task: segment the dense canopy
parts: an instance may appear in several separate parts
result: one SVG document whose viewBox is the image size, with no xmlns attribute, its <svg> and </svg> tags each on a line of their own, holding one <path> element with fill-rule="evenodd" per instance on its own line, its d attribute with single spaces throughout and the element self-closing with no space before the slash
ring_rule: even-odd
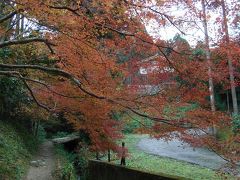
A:
<svg viewBox="0 0 240 180">
<path fill-rule="evenodd" d="M 224 94 L 230 88 L 234 89 L 238 85 L 239 75 L 239 34 L 235 33 L 230 39 L 227 30 L 227 23 L 231 24 L 231 28 L 235 30 L 239 24 L 236 13 L 239 8 L 239 3 L 228 2 L 229 23 L 224 16 L 217 17 L 217 23 L 222 23 L 223 27 L 218 30 L 219 39 L 213 47 L 199 41 L 195 48 L 179 35 L 170 41 L 162 40 L 160 34 L 158 38 L 153 38 L 145 28 L 154 21 L 153 29 L 168 26 L 175 28 L 181 33 L 188 34 L 188 29 L 184 24 L 188 20 L 182 20 L 169 14 L 167 8 L 171 5 L 188 8 L 185 18 L 189 18 L 192 22 L 201 20 L 205 17 L 202 11 L 198 9 L 197 1 L 156 1 L 80 0 L 2 0 L 0 4 L 0 75 L 12 77 L 23 83 L 32 101 L 55 117 L 63 116 L 76 131 L 85 133 L 91 140 L 91 145 L 94 150 L 103 150 L 109 149 L 117 150 L 116 139 L 121 138 L 122 134 L 123 121 L 115 117 L 122 113 L 129 117 L 138 116 L 152 120 L 152 125 L 147 127 L 143 125 L 139 132 L 148 133 L 154 136 L 169 138 L 173 136 L 179 137 L 195 146 L 205 146 L 228 159 L 235 161 L 239 160 L 239 156 L 236 142 L 240 141 L 239 133 L 232 134 L 227 140 L 219 142 L 208 128 L 212 127 L 218 129 L 228 126 L 232 126 L 229 114 L 216 105 L 216 110 L 211 109 L 209 89 L 209 77 L 220 94 Z M 218 1 L 206 2 L 207 11 L 219 11 L 225 1 Z M 147 88 L 155 86 L 155 90 L 149 93 Z M 1 52 L 9 52 L 5 57 L 1 56 Z M 211 57 L 206 57 L 207 51 L 211 51 Z M 183 106 L 187 110 L 183 115 L 182 110 Z M 232 69 L 227 67 L 231 63 Z"/>
</svg>

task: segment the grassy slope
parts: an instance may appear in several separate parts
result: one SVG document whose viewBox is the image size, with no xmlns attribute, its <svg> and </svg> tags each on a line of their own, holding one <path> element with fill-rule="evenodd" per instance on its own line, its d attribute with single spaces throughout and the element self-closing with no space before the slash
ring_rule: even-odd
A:
<svg viewBox="0 0 240 180">
<path fill-rule="evenodd" d="M 186 162 L 176 160 L 168 158 L 161 157 L 153 155 L 151 155 L 139 150 L 136 146 L 138 142 L 145 135 L 136 135 L 130 134 L 132 135 L 126 135 L 125 142 L 131 156 L 127 158 L 127 166 L 139 169 L 150 172 L 157 173 L 162 173 L 179 176 L 196 180 L 204 180 L 202 179 L 209 180 L 213 180 L 224 179 L 224 178 L 231 179 L 226 177 L 222 177 L 216 174 L 213 170 L 196 165 L 191 164 Z"/>
<path fill-rule="evenodd" d="M 23 127 L 15 125 L 9 125 L 8 123 L 0 121 L 0 179 L 3 180 L 17 180 L 21 178 L 24 174 L 28 166 L 31 155 L 36 149 L 38 141 L 37 140 L 33 138 L 31 134 L 25 131 Z"/>
</svg>

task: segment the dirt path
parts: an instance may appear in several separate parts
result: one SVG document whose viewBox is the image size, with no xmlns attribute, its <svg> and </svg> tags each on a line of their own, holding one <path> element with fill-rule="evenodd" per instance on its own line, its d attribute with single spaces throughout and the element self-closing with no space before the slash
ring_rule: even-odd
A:
<svg viewBox="0 0 240 180">
<path fill-rule="evenodd" d="M 23 179 L 26 180 L 53 180 L 52 173 L 54 171 L 55 167 L 54 148 L 54 147 L 51 141 L 46 141 L 42 145 L 41 144 L 38 152 L 31 162 L 31 165 L 28 171 L 27 176 Z"/>
</svg>

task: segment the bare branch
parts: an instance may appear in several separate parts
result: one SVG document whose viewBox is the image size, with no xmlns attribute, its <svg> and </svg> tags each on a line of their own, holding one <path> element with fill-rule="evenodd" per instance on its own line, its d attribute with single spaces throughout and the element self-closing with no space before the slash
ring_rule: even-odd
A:
<svg viewBox="0 0 240 180">
<path fill-rule="evenodd" d="M 31 88 L 24 78 L 19 72 L 15 71 L 0 71 L 0 74 L 8 76 L 12 76 L 16 77 L 16 76 L 22 80 L 24 84 L 27 88 L 36 104 L 40 107 L 41 107 L 46 110 L 48 111 L 52 111 L 52 109 L 51 109 L 45 105 L 39 102 L 32 90 Z"/>
<path fill-rule="evenodd" d="M 71 74 L 65 71 L 58 69 L 54 68 L 50 68 L 36 65 L 18 65 L 4 64 L 0 64 L 0 68 L 20 69 L 34 69 L 41 70 L 46 72 L 51 73 L 55 75 L 59 75 L 64 77 L 70 80 L 75 84 L 76 84 L 79 89 L 86 94 L 98 99 L 106 100 L 106 101 L 120 106 L 131 111 L 132 112 L 142 117 L 148 118 L 153 120 L 159 122 L 165 123 L 170 125 L 174 125 L 174 123 L 172 123 L 168 120 L 162 118 L 156 117 L 152 117 L 141 113 L 128 106 L 126 106 L 115 100 L 113 100 L 104 96 L 101 96 L 89 91 L 83 87 L 80 81 Z M 22 78 L 24 78 L 23 76 Z"/>
<path fill-rule="evenodd" d="M 135 114 L 142 117 L 148 118 L 156 122 L 163 123 L 173 126 L 185 128 L 187 128 L 183 126 L 185 125 L 181 123 L 176 124 L 176 122 L 168 120 L 163 118 L 150 116 L 146 114 L 142 113 L 137 110 L 133 109 L 133 108 L 123 104 L 113 99 L 111 99 L 107 97 L 98 95 L 92 92 L 91 92 L 83 87 L 81 82 L 71 74 L 65 71 L 58 69 L 54 68 L 50 68 L 36 65 L 18 65 L 4 64 L 0 64 L 0 68 L 22 69 L 34 69 L 41 70 L 45 72 L 51 73 L 55 75 L 59 75 L 64 77 L 72 81 L 81 91 L 90 96 L 98 99 L 107 101 L 107 102 L 115 104 L 120 106 L 124 108 L 129 110 Z"/>
<path fill-rule="evenodd" d="M 0 64 L 0 68 L 16 69 L 32 69 L 39 70 L 53 74 L 55 74 L 63 76 L 67 78 L 72 78 L 72 75 L 69 73 L 60 69 L 55 68 L 51 68 L 37 65 L 23 65 L 7 64 Z"/>
<path fill-rule="evenodd" d="M 185 124 L 179 123 L 178 124 L 174 121 L 173 121 L 166 119 L 158 117 L 154 117 L 146 114 L 144 114 L 128 106 L 125 106 L 123 105 L 121 106 L 129 110 L 135 114 L 141 117 L 150 119 L 151 120 L 157 122 L 162 123 L 173 126 L 177 127 L 186 128 L 188 128 L 183 125 Z M 118 104 L 120 103 L 114 102 Z"/>
<path fill-rule="evenodd" d="M 79 8 L 75 9 L 73 9 L 69 7 L 65 6 L 49 6 L 49 8 L 61 10 L 67 10 L 78 16 L 79 16 L 81 15 L 76 12 L 80 9 Z"/>
<path fill-rule="evenodd" d="M 16 12 L 18 11 L 14 11 L 1 18 L 0 19 L 0 23 L 2 23 L 7 20 L 11 18 L 18 13 Z"/>
<path fill-rule="evenodd" d="M 78 99 L 82 99 L 82 97 L 78 96 L 69 96 L 58 92 L 54 90 L 47 84 L 41 81 L 29 78 L 23 77 L 24 80 L 33 82 L 34 83 L 39 84 L 47 88 L 48 90 L 57 95 L 60 96 L 68 98 Z"/>
<path fill-rule="evenodd" d="M 146 125 L 139 120 L 135 118 L 132 116 L 127 112 L 128 113 L 126 113 L 128 117 L 129 117 L 133 120 L 137 122 L 143 127 L 148 128 Z"/>
<path fill-rule="evenodd" d="M 54 53 L 53 48 L 52 50 L 51 46 L 55 46 L 56 45 L 50 42 L 46 39 L 40 38 L 26 38 L 28 39 L 13 40 L 5 41 L 1 43 L 0 44 L 0 48 L 3 48 L 8 46 L 17 45 L 26 44 L 34 42 L 40 42 L 45 43 L 48 47 L 50 49 L 51 53 Z"/>
<path fill-rule="evenodd" d="M 35 65 L 22 65 L 4 64 L 0 64 L 0 68 L 20 69 L 34 69 L 39 70 L 50 73 L 55 75 L 59 75 L 64 77 L 70 80 L 76 84 L 79 88 L 80 89 L 85 93 L 93 97 L 100 99 L 106 99 L 105 97 L 101 96 L 99 96 L 89 91 L 82 87 L 82 83 L 73 75 L 63 70 L 62 70 L 55 68 L 51 68 Z"/>
<path fill-rule="evenodd" d="M 147 7 L 147 8 L 155 13 L 160 15 L 166 18 L 170 23 L 172 25 L 178 30 L 181 34 L 186 35 L 185 32 L 184 32 L 172 21 L 171 17 L 154 9 L 150 8 L 152 7 Z"/>
<path fill-rule="evenodd" d="M 45 105 L 39 102 L 35 96 L 31 88 L 21 75 L 19 77 L 22 79 L 25 85 L 26 86 L 30 93 L 37 105 L 43 108 L 48 111 L 52 111 L 52 109 L 51 109 Z"/>
</svg>

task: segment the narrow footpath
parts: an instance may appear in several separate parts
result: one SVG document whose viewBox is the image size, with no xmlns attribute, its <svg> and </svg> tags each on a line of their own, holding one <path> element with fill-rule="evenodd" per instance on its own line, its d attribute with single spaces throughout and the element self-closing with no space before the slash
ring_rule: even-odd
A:
<svg viewBox="0 0 240 180">
<path fill-rule="evenodd" d="M 30 164 L 31 165 L 26 176 L 23 180 L 53 180 L 53 178 L 52 174 L 55 168 L 54 148 L 53 144 L 51 141 L 47 141 L 40 145 L 40 146 L 37 154 L 35 155 Z"/>
</svg>

